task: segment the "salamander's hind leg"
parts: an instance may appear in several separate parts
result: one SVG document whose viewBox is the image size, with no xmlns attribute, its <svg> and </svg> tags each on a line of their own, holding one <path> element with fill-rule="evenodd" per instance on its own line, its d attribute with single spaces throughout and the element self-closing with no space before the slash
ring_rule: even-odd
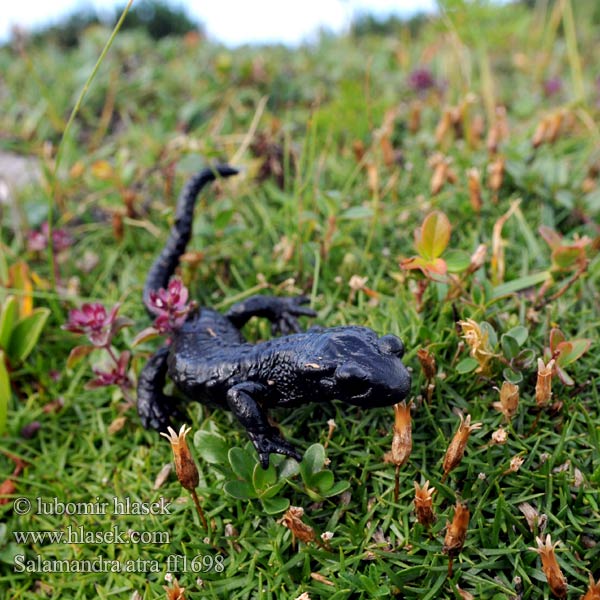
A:
<svg viewBox="0 0 600 600">
<path fill-rule="evenodd" d="M 259 455 L 261 466 L 266 469 L 269 464 L 269 457 L 271 453 L 281 454 L 289 456 L 300 462 L 302 458 L 292 445 L 283 439 L 277 430 L 269 424 L 263 411 L 253 396 L 258 396 L 264 391 L 264 387 L 259 384 L 249 382 L 236 385 L 227 391 L 227 401 L 230 408 L 239 421 L 245 428 Z"/>
<path fill-rule="evenodd" d="M 171 417 L 180 417 L 181 414 L 177 407 L 177 399 L 163 394 L 167 370 L 167 359 L 169 352 L 169 348 L 163 347 L 152 356 L 142 370 L 138 379 L 137 394 L 137 409 L 143 425 L 147 429 L 151 428 L 160 431 L 167 431 L 167 427 L 171 424 Z"/>
<path fill-rule="evenodd" d="M 232 306 L 225 316 L 240 330 L 252 316 L 265 317 L 271 321 L 273 332 L 278 332 L 282 334 L 297 333 L 302 331 L 297 317 L 302 316 L 316 317 L 316 311 L 302 305 L 309 302 L 309 298 L 305 296 L 289 297 L 262 296 L 258 295 L 249 298 Z"/>
</svg>

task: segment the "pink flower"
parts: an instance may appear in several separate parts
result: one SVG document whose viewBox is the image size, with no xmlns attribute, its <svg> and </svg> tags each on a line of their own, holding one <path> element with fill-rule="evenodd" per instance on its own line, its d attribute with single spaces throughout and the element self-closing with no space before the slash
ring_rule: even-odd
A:
<svg viewBox="0 0 600 600">
<path fill-rule="evenodd" d="M 68 321 L 62 328 L 73 333 L 86 335 L 92 344 L 97 347 L 106 347 L 119 325 L 116 316 L 119 309 L 120 305 L 116 304 L 111 310 L 108 315 L 105 308 L 101 303 L 84 303 L 80 309 L 74 309 L 70 311 Z"/>
<path fill-rule="evenodd" d="M 150 292 L 149 299 L 150 308 L 157 316 L 154 324 L 156 328 L 160 333 L 164 333 L 176 330 L 182 326 L 193 307 L 192 303 L 188 303 L 189 294 L 187 289 L 183 284 L 180 279 L 174 278 L 169 283 L 167 289 L 162 288 L 157 291 Z"/>
<path fill-rule="evenodd" d="M 27 242 L 29 251 L 41 251 L 48 247 L 49 231 L 49 226 L 47 221 L 44 222 L 39 230 L 29 232 Z M 72 245 L 73 241 L 69 233 L 64 229 L 58 228 L 54 228 L 52 234 L 53 245 L 56 252 L 60 252 L 68 248 Z"/>
<path fill-rule="evenodd" d="M 34 230 L 36 231 L 30 231 L 27 236 L 27 246 L 30 251 L 34 252 L 38 252 L 44 250 L 47 246 L 47 237 L 40 231 Z"/>
<path fill-rule="evenodd" d="M 86 384 L 86 388 L 91 389 L 112 385 L 116 385 L 122 388 L 128 388 L 133 387 L 127 373 L 127 369 L 130 356 L 130 351 L 123 351 L 119 357 L 116 365 L 109 371 L 102 371 L 93 367 L 93 371 L 96 376 L 97 377 Z"/>
<path fill-rule="evenodd" d="M 409 76 L 408 83 L 413 90 L 420 92 L 427 90 L 435 86 L 436 84 L 433 74 L 428 68 L 418 68 L 411 72 Z"/>
<path fill-rule="evenodd" d="M 562 91 L 562 79 L 559 77 L 553 77 L 548 79 L 543 82 L 543 87 L 544 93 L 546 97 L 550 97 L 555 95 Z"/>
</svg>

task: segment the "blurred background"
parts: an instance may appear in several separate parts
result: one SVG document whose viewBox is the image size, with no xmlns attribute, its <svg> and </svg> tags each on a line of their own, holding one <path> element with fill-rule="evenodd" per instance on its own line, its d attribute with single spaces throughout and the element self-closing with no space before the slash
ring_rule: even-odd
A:
<svg viewBox="0 0 600 600">
<path fill-rule="evenodd" d="M 421 13 L 433 13 L 436 9 L 436 0 L 309 0 L 302 2 L 280 2 L 276 0 L 258 0 L 254 2 L 246 2 L 242 0 L 223 0 L 219 2 L 208 2 L 200 0 L 189 0 L 185 2 L 137 1 L 133 3 L 134 20 L 130 15 L 130 25 L 146 23 L 151 30 L 164 35 L 171 33 L 183 33 L 192 28 L 200 28 L 212 39 L 231 46 L 248 43 L 274 43 L 297 44 L 311 38 L 320 30 L 338 33 L 346 32 L 355 20 L 368 13 L 379 18 L 394 17 L 408 17 Z M 93 2 L 77 0 L 56 0 L 50 3 L 39 0 L 28 0 L 18 3 L 5 3 L 0 14 L 0 42 L 8 40 L 14 28 L 35 32 L 70 22 L 72 29 L 97 22 L 112 24 L 123 9 L 124 0 L 97 0 Z"/>
</svg>

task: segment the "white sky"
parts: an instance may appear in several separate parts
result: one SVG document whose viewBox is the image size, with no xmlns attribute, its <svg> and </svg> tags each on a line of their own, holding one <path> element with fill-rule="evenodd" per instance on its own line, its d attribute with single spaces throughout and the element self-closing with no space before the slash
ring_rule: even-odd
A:
<svg viewBox="0 0 600 600">
<path fill-rule="evenodd" d="M 435 11 L 435 0 L 171 0 L 172 4 L 185 7 L 190 15 L 203 23 L 209 35 L 227 44 L 233 45 L 250 42 L 275 42 L 298 43 L 322 26 L 337 31 L 343 30 L 349 23 L 356 12 L 368 10 L 376 14 L 398 14 L 405 15 L 420 11 Z M 124 4 L 126 0 L 1 0 L 0 17 L 0 40 L 4 41 L 9 37 L 11 26 L 17 24 L 30 29 L 55 21 L 79 8 L 92 7 L 100 10 Z"/>
</svg>

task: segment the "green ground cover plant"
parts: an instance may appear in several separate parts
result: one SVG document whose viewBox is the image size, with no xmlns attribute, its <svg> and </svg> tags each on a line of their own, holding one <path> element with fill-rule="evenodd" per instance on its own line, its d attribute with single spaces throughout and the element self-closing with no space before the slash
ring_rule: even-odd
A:
<svg viewBox="0 0 600 600">
<path fill-rule="evenodd" d="M 0 596 L 8 598 L 375 598 L 600 598 L 600 538 L 600 398 L 597 353 L 600 318 L 600 102 L 599 37 L 594 6 L 565 0 L 508 5 L 445 0 L 438 15 L 412 28 L 398 23 L 372 34 L 366 25 L 345 36 L 327 35 L 294 50 L 280 46 L 227 49 L 195 33 L 153 40 L 141 31 L 88 27 L 71 50 L 21 39 L 0 49 L 0 150 L 38 157 L 43 177 L 11 194 L 0 206 L 0 453 Z M 179 189 L 190 175 L 216 160 L 244 168 L 242 174 L 217 184 L 199 201 L 192 240 L 179 274 L 193 299 L 221 310 L 252 294 L 307 294 L 322 326 L 359 324 L 402 337 L 413 376 L 412 402 L 399 409 L 364 410 L 332 402 L 272 412 L 285 437 L 304 453 L 302 464 L 280 456 L 263 472 L 248 439 L 229 413 L 192 403 L 188 408 L 189 446 L 198 468 L 197 494 L 209 528 L 175 475 L 169 441 L 141 427 L 135 411 L 135 380 L 160 341 L 146 334 L 151 324 L 140 301 L 147 270 L 166 239 Z M 103 562 L 103 567 L 74 573 L 44 571 L 43 560 Z M 250 341 L 270 338 L 268 323 L 252 319 L 244 329 Z M 100 336 L 86 341 L 85 310 L 102 321 Z M 74 328 L 72 310 L 82 311 Z"/>
</svg>

